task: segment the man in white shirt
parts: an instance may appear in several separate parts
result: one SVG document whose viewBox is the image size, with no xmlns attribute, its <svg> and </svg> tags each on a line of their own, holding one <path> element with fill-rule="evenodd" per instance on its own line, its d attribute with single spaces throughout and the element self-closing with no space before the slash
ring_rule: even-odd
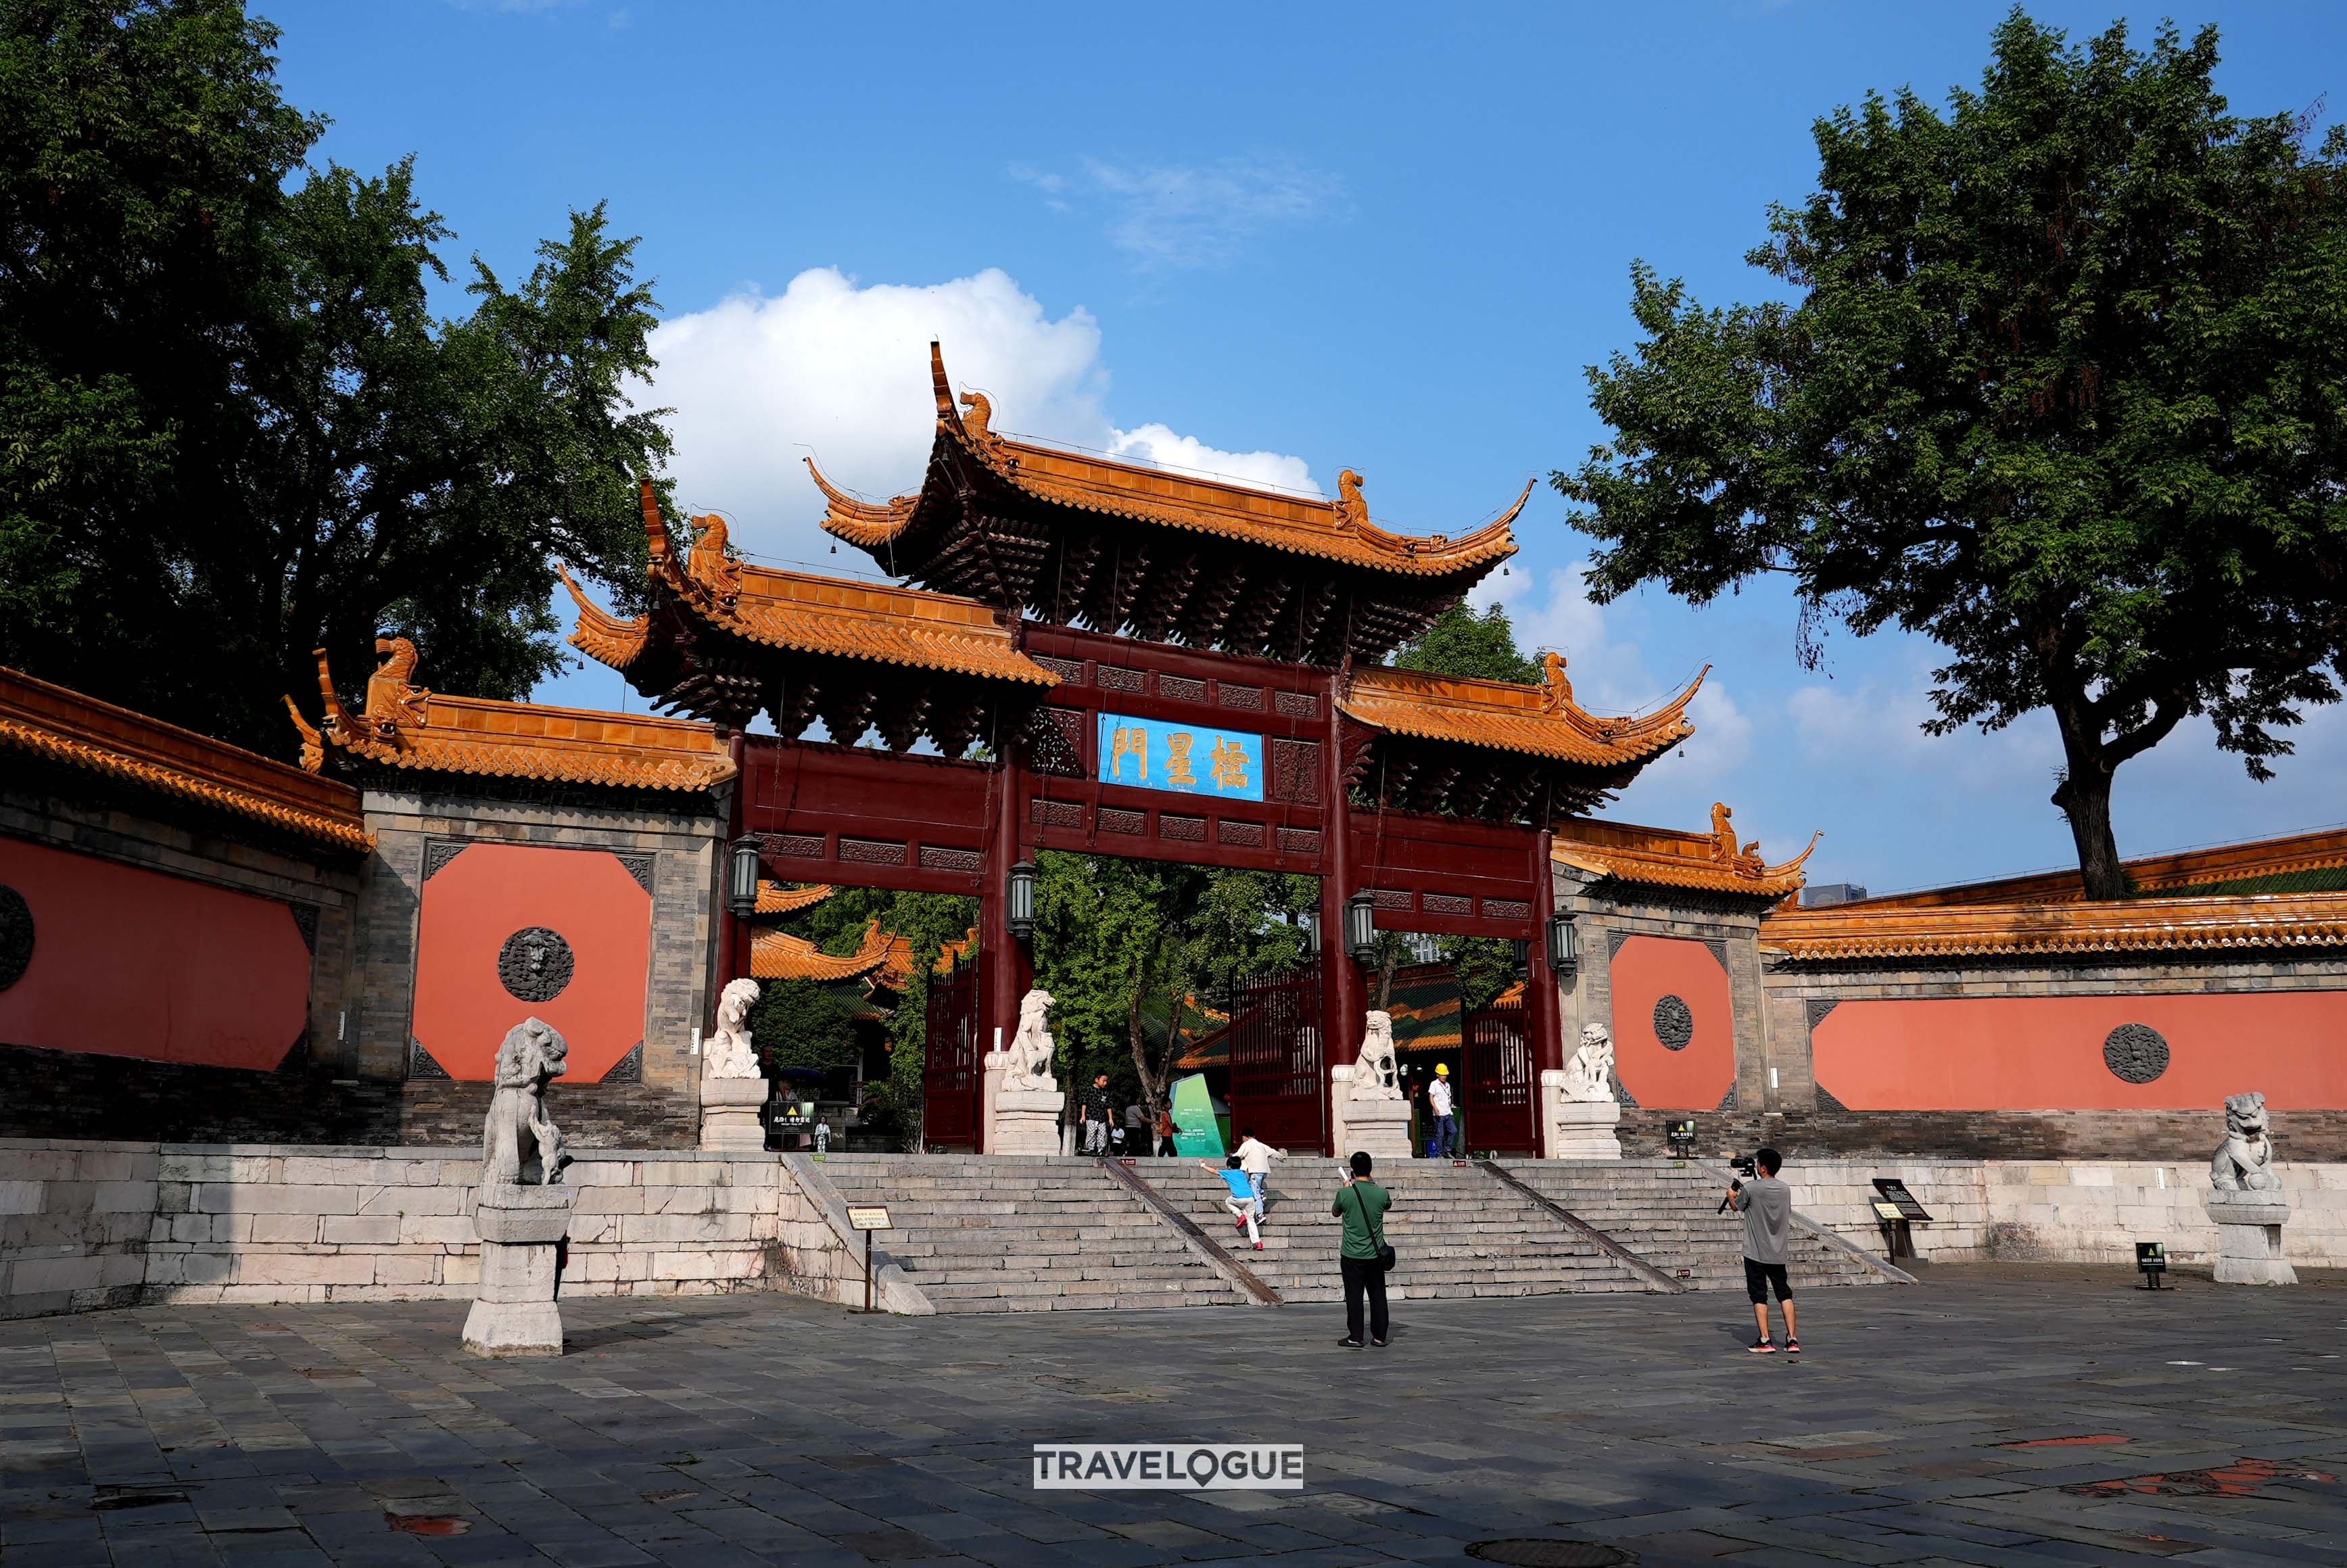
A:
<svg viewBox="0 0 2347 1568">
<path fill-rule="evenodd" d="M 1427 1157 L 1430 1159 L 1457 1156 L 1459 1139 L 1447 1064 L 1437 1063 L 1435 1076 L 1428 1091 L 1428 1103 L 1433 1121 L 1433 1129 L 1428 1143 Z"/>
<path fill-rule="evenodd" d="M 1240 1168 L 1247 1174 L 1254 1195 L 1259 1206 L 1266 1202 L 1266 1182 L 1273 1158 L 1285 1157 L 1285 1151 L 1273 1149 L 1257 1139 L 1252 1128 L 1243 1128 L 1241 1141 L 1235 1152 L 1240 1163 Z"/>
</svg>

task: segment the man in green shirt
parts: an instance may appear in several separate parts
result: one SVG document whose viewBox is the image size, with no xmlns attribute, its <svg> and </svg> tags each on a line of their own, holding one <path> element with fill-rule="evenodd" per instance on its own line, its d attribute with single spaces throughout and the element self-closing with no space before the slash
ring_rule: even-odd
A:
<svg viewBox="0 0 2347 1568">
<path fill-rule="evenodd" d="M 1370 1154 L 1358 1151 L 1350 1156 L 1349 1173 L 1332 1204 L 1331 1214 L 1344 1222 L 1340 1265 L 1347 1310 L 1348 1336 L 1338 1343 L 1348 1349 L 1363 1348 L 1363 1298 L 1368 1301 L 1368 1343 L 1381 1348 L 1387 1345 L 1389 1320 L 1385 1272 L 1380 1255 L 1384 1241 L 1381 1220 L 1393 1203 L 1386 1189 L 1368 1179 L 1374 1165 Z"/>
</svg>

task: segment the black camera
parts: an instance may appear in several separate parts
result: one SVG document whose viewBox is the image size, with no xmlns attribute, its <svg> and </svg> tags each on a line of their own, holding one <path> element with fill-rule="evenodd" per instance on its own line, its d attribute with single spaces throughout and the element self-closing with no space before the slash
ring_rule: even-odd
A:
<svg viewBox="0 0 2347 1568">
<path fill-rule="evenodd" d="M 1731 1168 L 1739 1173 L 1739 1177 L 1757 1177 L 1757 1157 L 1737 1157 L 1730 1160 Z M 1724 1197 L 1716 1212 L 1725 1214 L 1730 1206 L 1730 1199 Z M 1743 1182 L 1739 1179 L 1730 1183 L 1731 1193 L 1741 1191 Z"/>
</svg>

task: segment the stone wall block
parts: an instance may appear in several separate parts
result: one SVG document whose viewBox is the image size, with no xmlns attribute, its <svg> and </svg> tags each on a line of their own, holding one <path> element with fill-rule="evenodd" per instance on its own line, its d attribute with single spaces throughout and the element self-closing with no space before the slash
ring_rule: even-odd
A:
<svg viewBox="0 0 2347 1568">
<path fill-rule="evenodd" d="M 401 1239 L 401 1221 L 395 1216 L 324 1216 L 319 1224 L 319 1240 L 327 1245 L 395 1245 Z"/>
<path fill-rule="evenodd" d="M 233 1283 L 239 1286 L 314 1286 L 370 1284 L 373 1280 L 374 1258 L 364 1253 L 346 1254 L 332 1252 L 244 1252 L 235 1258 Z"/>
</svg>

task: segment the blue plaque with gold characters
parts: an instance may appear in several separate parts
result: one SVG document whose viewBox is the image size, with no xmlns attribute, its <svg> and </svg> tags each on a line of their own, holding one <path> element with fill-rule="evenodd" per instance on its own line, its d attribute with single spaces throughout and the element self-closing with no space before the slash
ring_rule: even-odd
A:
<svg viewBox="0 0 2347 1568">
<path fill-rule="evenodd" d="M 1102 783 L 1238 800 L 1261 801 L 1264 797 L 1265 739 L 1262 735 L 1103 712 L 1099 715 L 1099 780 Z"/>
</svg>

